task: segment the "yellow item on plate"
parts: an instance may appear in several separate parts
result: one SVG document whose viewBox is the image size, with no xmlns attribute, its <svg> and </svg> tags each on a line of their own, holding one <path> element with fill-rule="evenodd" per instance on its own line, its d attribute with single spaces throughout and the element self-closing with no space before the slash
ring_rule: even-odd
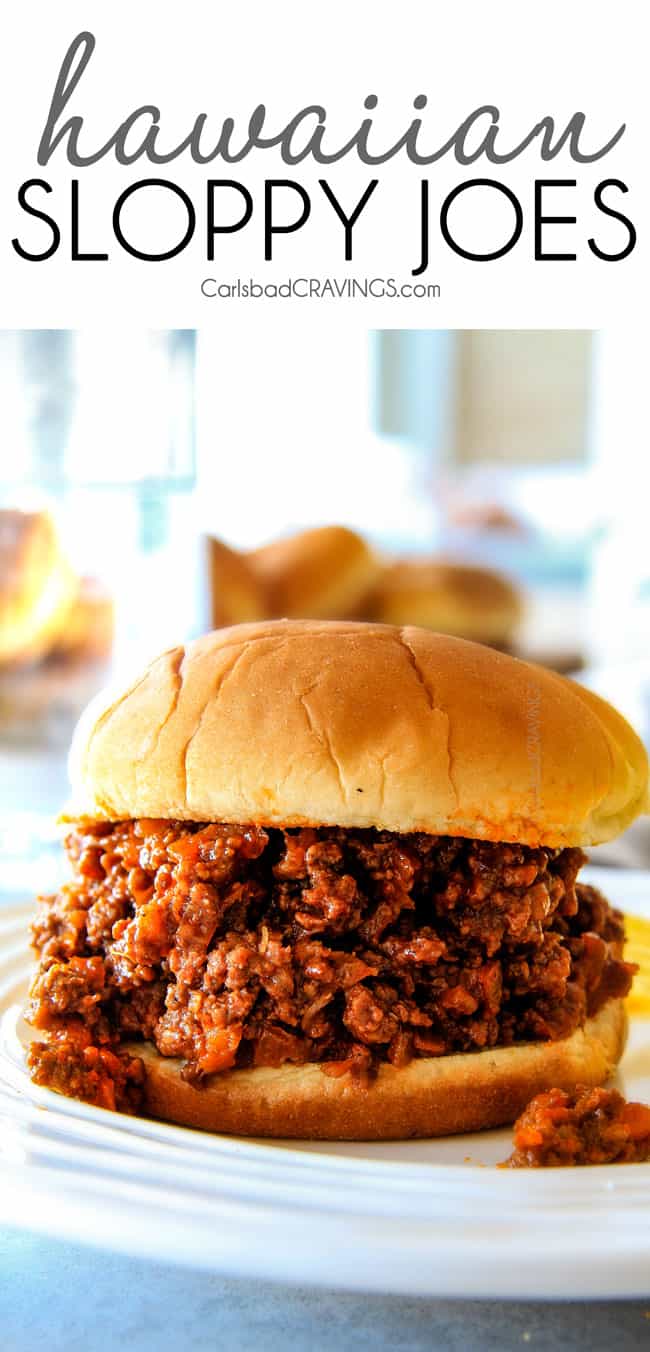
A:
<svg viewBox="0 0 650 1352">
<path fill-rule="evenodd" d="M 639 964 L 639 970 L 634 979 L 631 992 L 625 1004 L 630 1015 L 650 1017 L 650 921 L 633 915 L 626 915 L 625 920 L 626 939 L 625 952 L 625 960 Z"/>
</svg>

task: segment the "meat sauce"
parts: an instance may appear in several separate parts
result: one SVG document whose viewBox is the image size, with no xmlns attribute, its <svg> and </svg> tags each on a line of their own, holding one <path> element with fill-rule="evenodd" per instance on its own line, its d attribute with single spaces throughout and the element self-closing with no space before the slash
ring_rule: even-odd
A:
<svg viewBox="0 0 650 1352">
<path fill-rule="evenodd" d="M 74 878 L 55 895 L 41 899 L 32 937 L 41 962 L 32 986 L 29 1019 L 46 1040 L 31 1044 L 30 1061 L 34 1080 L 97 1104 L 137 1112 L 142 1084 L 142 1062 L 124 1052 L 123 1043 L 148 1039 L 163 1056 L 183 1058 L 183 1076 L 196 1086 L 216 1072 L 243 1067 L 319 1062 L 326 1074 L 368 1077 L 382 1061 L 404 1067 L 411 1059 L 568 1036 L 607 1000 L 627 994 L 635 968 L 621 960 L 622 918 L 595 889 L 575 883 L 585 856 L 577 849 L 554 850 L 457 838 L 336 828 L 281 830 L 256 826 L 139 820 L 120 823 L 79 823 L 66 840 Z"/>
<path fill-rule="evenodd" d="M 640 1103 L 627 1102 L 617 1090 L 579 1086 L 571 1094 L 556 1088 L 540 1094 L 533 1098 L 514 1125 L 514 1151 L 504 1165 L 512 1168 L 529 1167 L 589 1165 L 611 1163 L 646 1162 L 650 1160 L 650 1107 Z"/>
</svg>

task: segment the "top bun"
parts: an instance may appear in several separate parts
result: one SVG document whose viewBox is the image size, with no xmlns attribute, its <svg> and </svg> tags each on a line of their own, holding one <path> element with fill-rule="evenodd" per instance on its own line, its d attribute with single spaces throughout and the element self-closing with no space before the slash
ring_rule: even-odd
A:
<svg viewBox="0 0 650 1352">
<path fill-rule="evenodd" d="M 347 622 L 269 621 L 222 630 L 160 655 L 134 684 L 103 708 L 88 709 L 76 736 L 71 765 L 77 796 L 69 815 L 115 820 L 142 817 L 283 825 L 334 825 L 435 833 L 554 846 L 594 844 L 614 837 L 647 807 L 648 761 L 643 745 L 621 715 L 593 693 L 556 674 L 474 643 L 420 629 Z"/>
<path fill-rule="evenodd" d="M 383 622 L 400 625 L 409 623 L 483 642 L 507 643 L 522 619 L 523 607 L 520 593 L 507 578 L 491 570 L 438 559 L 399 560 L 387 568 L 377 588 L 375 607 L 376 618 Z"/>
<path fill-rule="evenodd" d="M 267 614 L 295 619 L 355 618 L 364 611 L 369 594 L 381 572 L 381 564 L 375 553 L 363 538 L 347 527 L 333 525 L 313 528 L 274 541 L 252 552 L 248 557 L 252 569 L 266 591 L 268 607 Z"/>
<path fill-rule="evenodd" d="M 60 548 L 55 525 L 48 513 L 5 509 L 0 511 L 0 664 L 38 660 L 50 651 L 64 630 L 77 590 L 77 581 Z"/>
<path fill-rule="evenodd" d="M 204 542 L 207 566 L 210 614 L 212 627 L 216 628 L 243 622 L 251 622 L 268 617 L 268 600 L 262 583 L 256 576 L 245 554 L 232 548 L 217 537 L 207 537 Z"/>
</svg>

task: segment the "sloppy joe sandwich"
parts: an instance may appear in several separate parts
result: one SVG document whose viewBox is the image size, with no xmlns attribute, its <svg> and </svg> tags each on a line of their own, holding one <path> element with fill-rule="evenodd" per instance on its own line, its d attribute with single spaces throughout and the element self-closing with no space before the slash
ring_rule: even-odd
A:
<svg viewBox="0 0 650 1352">
<path fill-rule="evenodd" d="M 373 1139 L 442 1135 L 512 1122 L 534 1093 L 602 1084 L 620 1059 L 625 1033 L 624 1001 L 635 969 L 623 960 L 623 919 L 594 888 L 580 883 L 584 847 L 612 838 L 647 807 L 648 763 L 642 744 L 620 714 L 593 693 L 555 674 L 468 641 L 417 629 L 349 622 L 271 621 L 226 629 L 160 655 L 128 690 L 85 716 L 71 757 L 75 800 L 67 822 L 71 881 L 55 895 L 41 899 L 33 937 L 40 962 L 31 989 L 31 1072 L 36 1082 L 101 1106 L 249 1136 Z"/>
</svg>

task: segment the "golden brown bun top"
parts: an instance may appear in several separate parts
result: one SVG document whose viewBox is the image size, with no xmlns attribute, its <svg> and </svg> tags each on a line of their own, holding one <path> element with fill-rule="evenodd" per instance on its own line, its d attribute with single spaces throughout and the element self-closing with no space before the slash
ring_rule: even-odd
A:
<svg viewBox="0 0 650 1352">
<path fill-rule="evenodd" d="M 205 542 L 211 622 L 214 628 L 244 622 L 250 622 L 267 618 L 269 613 L 269 605 L 265 589 L 245 554 L 231 547 L 217 537 L 207 537 Z"/>
<path fill-rule="evenodd" d="M 50 649 L 65 625 L 76 590 L 76 580 L 61 551 L 54 523 L 47 512 L 25 512 L 13 509 L 2 509 L 0 513 L 0 662 L 20 662 L 40 658 Z"/>
<path fill-rule="evenodd" d="M 53 650 L 58 654 L 68 654 L 90 659 L 105 659 L 110 655 L 114 636 L 114 605 L 112 597 L 95 578 L 84 577 L 79 580 L 73 602 L 66 616 L 62 631 L 58 633 Z"/>
<path fill-rule="evenodd" d="M 398 624 L 412 623 L 486 642 L 507 641 L 522 618 L 523 608 L 521 593 L 506 577 L 492 570 L 442 559 L 430 558 L 397 561 L 387 568 L 379 583 L 376 601 L 376 615 L 381 621 Z"/>
<path fill-rule="evenodd" d="M 347 527 L 332 525 L 308 529 L 274 541 L 252 552 L 248 557 L 251 567 L 266 592 L 268 608 L 267 615 L 303 619 L 355 618 L 363 612 L 368 598 L 381 570 L 381 563 L 367 542 L 359 535 Z"/>
<path fill-rule="evenodd" d="M 324 824 L 436 833 L 554 845 L 595 843 L 614 837 L 647 806 L 648 760 L 640 740 L 622 717 L 598 696 L 558 675 L 474 643 L 420 629 L 344 622 L 270 621 L 221 630 L 156 658 L 137 682 L 102 709 L 89 709 L 78 730 L 71 765 L 77 795 L 69 814 L 113 820 L 143 817 L 285 825 Z"/>
</svg>

